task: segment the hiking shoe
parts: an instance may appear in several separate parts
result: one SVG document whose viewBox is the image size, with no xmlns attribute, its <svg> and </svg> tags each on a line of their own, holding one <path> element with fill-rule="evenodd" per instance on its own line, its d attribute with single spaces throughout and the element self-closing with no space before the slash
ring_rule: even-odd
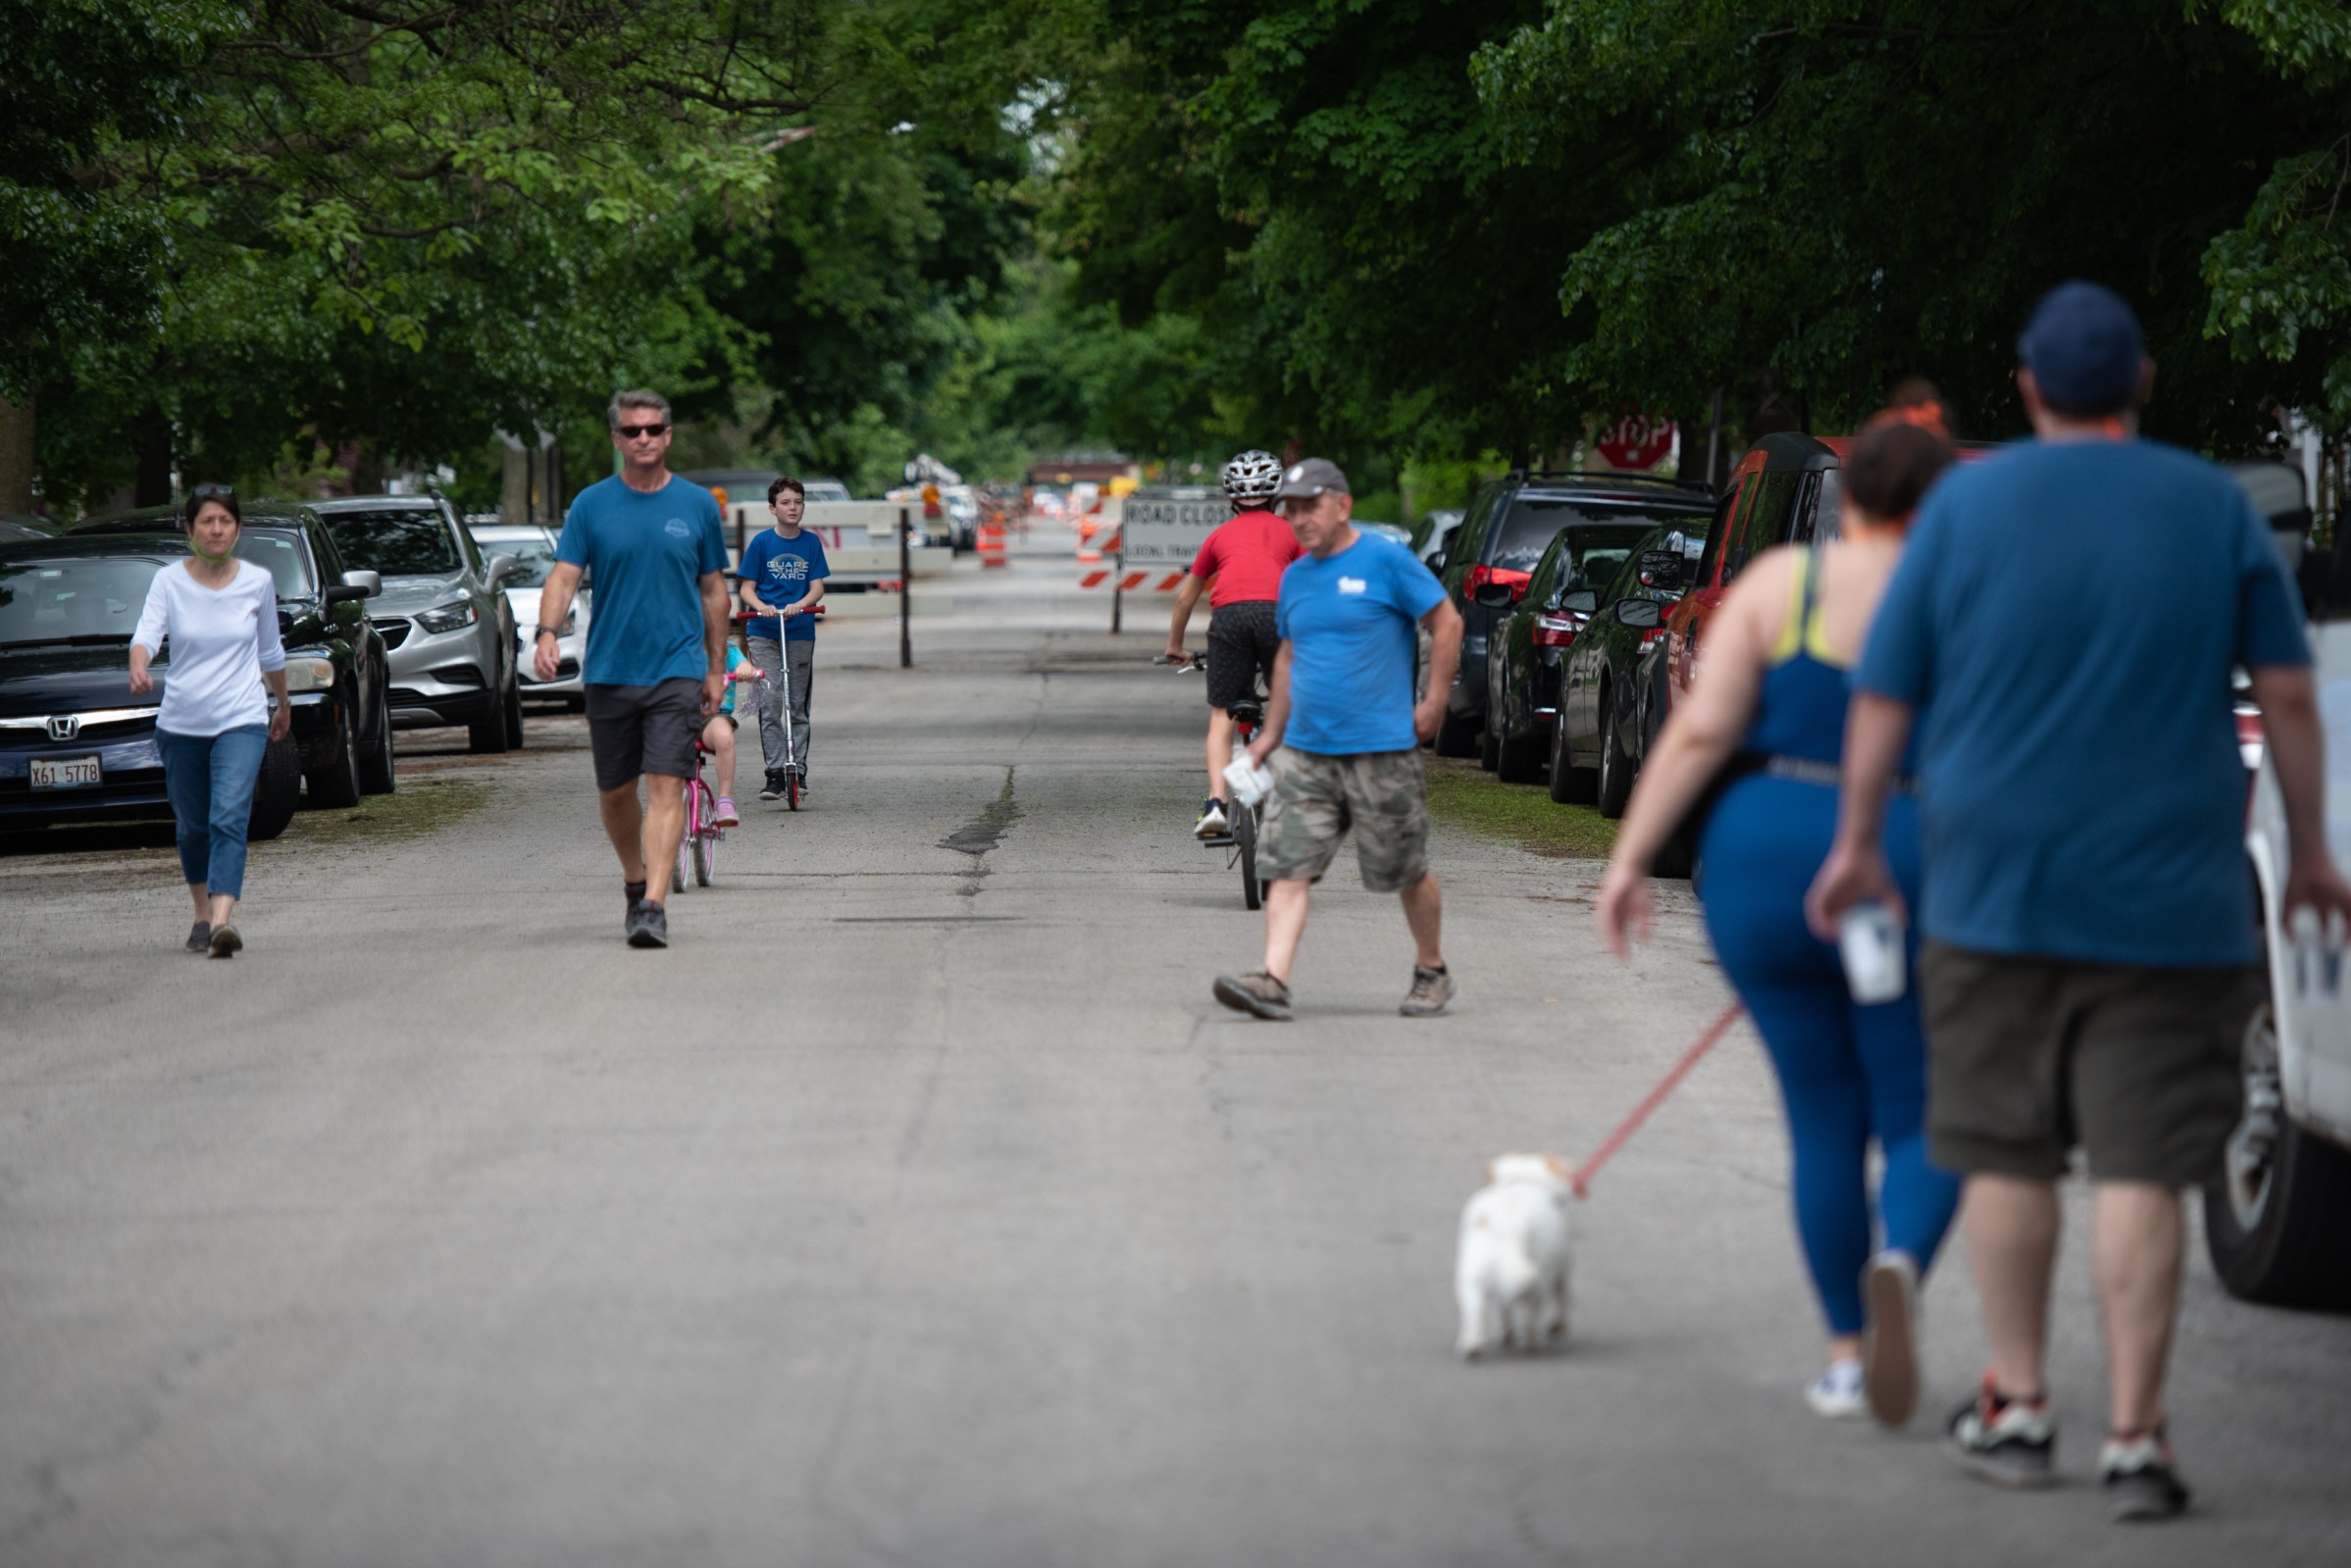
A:
<svg viewBox="0 0 2351 1568">
<path fill-rule="evenodd" d="M 200 920 L 193 923 L 185 944 L 185 950 L 192 953 L 203 953 L 208 951 L 211 930 L 209 922 Z"/>
<path fill-rule="evenodd" d="M 1998 1393 L 1993 1375 L 1987 1372 L 1976 1398 L 1955 1410 L 1947 1425 L 1945 1450 L 1964 1467 L 1992 1484 L 2020 1489 L 2046 1487 L 2056 1483 L 2053 1461 L 2056 1429 L 2046 1396 L 2030 1400 L 2009 1398 Z"/>
<path fill-rule="evenodd" d="M 772 801 L 783 797 L 786 791 L 783 773 L 772 770 L 766 774 L 758 798 L 764 801 Z"/>
<path fill-rule="evenodd" d="M 1864 1271 L 1862 1283 L 1866 1324 L 1864 1380 L 1869 1411 L 1882 1426 L 1897 1430 L 1909 1421 L 1917 1403 L 1919 1383 L 1917 1350 L 1917 1295 L 1918 1280 L 1917 1264 L 1907 1252 L 1889 1248 L 1873 1257 Z"/>
<path fill-rule="evenodd" d="M 1833 1361 L 1806 1387 L 1805 1396 L 1813 1411 L 1826 1419 L 1858 1418 L 1869 1409 L 1865 1391 L 1865 1371 L 1862 1363 L 1849 1360 Z"/>
<path fill-rule="evenodd" d="M 740 820 L 735 803 L 730 796 L 720 796 L 717 802 L 714 826 L 724 828 L 740 826 Z"/>
<path fill-rule="evenodd" d="M 1206 800 L 1194 830 L 1195 836 L 1203 839 L 1217 836 L 1227 833 L 1229 823 L 1224 802 L 1212 797 Z"/>
<path fill-rule="evenodd" d="M 1434 1016 L 1445 1011 L 1453 998 L 1456 989 L 1449 971 L 1442 968 L 1433 970 L 1415 966 L 1411 986 L 1399 1007 L 1400 1014 L 1408 1017 Z"/>
<path fill-rule="evenodd" d="M 1284 983 L 1261 970 L 1237 977 L 1219 975 L 1212 986 L 1215 998 L 1225 1006 L 1268 1020 L 1289 1020 L 1292 1016 L 1289 988 Z"/>
<path fill-rule="evenodd" d="M 224 924 L 211 928 L 208 942 L 210 956 L 216 959 L 231 958 L 243 945 L 240 936 L 231 925 Z"/>
<path fill-rule="evenodd" d="M 2103 1489 L 2109 1499 L 2111 1517 L 2118 1522 L 2136 1522 L 2173 1518 L 2187 1510 L 2190 1492 L 2177 1478 L 2165 1425 L 2161 1423 L 2146 1432 L 2106 1439 L 2099 1455 Z"/>
<path fill-rule="evenodd" d="M 632 910 L 627 921 L 626 934 L 629 946 L 639 948 L 664 948 L 667 944 L 666 911 L 663 905 L 647 900 L 639 900 Z"/>
</svg>

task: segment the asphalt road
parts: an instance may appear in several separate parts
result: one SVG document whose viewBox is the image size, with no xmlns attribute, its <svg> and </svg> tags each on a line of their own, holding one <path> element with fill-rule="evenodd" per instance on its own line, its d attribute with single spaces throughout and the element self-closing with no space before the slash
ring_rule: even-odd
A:
<svg viewBox="0 0 2351 1568">
<path fill-rule="evenodd" d="M 1435 849 L 1461 1000 L 1444 1020 L 1398 1019 L 1410 954 L 1395 903 L 1334 877 L 1307 935 L 1292 1026 L 1235 1019 L 1209 1000 L 1211 974 L 1252 964 L 1257 931 L 1219 856 L 1192 844 L 1201 688 L 1149 666 L 1162 611 L 1139 610 L 1119 642 L 1063 559 L 956 578 L 957 612 L 916 622 L 917 669 L 899 673 L 892 624 L 828 625 L 819 654 L 812 807 L 754 806 L 724 846 L 718 886 L 676 899 L 668 952 L 629 951 L 578 721 L 535 718 L 527 753 L 469 760 L 446 732 L 404 734 L 402 807 L 315 816 L 255 853 L 236 962 L 180 956 L 187 913 L 164 835 L 0 848 L 0 1564 L 1302 1565 L 2351 1562 L 2351 1323 L 2236 1305 L 2194 1264 L 2172 1410 L 2199 1516 L 2136 1533 L 2106 1525 L 2091 1476 L 2104 1389 L 2075 1225 L 2054 1368 L 2069 1487 L 2028 1497 L 1987 1492 L 1937 1455 L 1931 1415 L 1969 1390 L 1984 1353 L 1956 1249 L 1926 1293 L 1930 1408 L 1905 1436 L 1815 1421 L 1799 1398 L 1818 1341 L 1787 1220 L 1783 1133 L 1761 1053 L 1740 1028 L 1605 1173 L 1579 1214 L 1576 1333 L 1562 1354 L 1466 1367 L 1451 1355 L 1453 1224 L 1487 1156 L 1514 1148 L 1588 1151 L 1726 1000 L 1685 894 L 1668 895 L 1660 942 L 1628 973 L 1596 950 L 1587 900 L 1597 870 L 1446 833 Z"/>
</svg>

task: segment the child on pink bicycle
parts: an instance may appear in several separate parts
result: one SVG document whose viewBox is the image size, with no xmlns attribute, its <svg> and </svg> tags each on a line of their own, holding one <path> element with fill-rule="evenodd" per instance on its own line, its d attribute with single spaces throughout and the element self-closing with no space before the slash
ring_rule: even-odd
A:
<svg viewBox="0 0 2351 1568">
<path fill-rule="evenodd" d="M 727 651 L 727 685 L 719 707 L 704 724 L 699 744 L 714 757 L 717 772 L 718 797 L 713 825 L 722 829 L 741 825 L 732 794 L 737 766 L 736 733 L 740 723 L 734 711 L 739 681 L 759 679 L 765 672 L 750 666 L 740 648 L 730 642 Z"/>
</svg>

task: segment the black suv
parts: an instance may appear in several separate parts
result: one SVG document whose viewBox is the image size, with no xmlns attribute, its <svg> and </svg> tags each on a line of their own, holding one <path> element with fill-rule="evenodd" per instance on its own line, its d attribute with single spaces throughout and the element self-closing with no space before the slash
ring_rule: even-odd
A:
<svg viewBox="0 0 2351 1568">
<path fill-rule="evenodd" d="M 1560 532 L 1581 527 L 1622 533 L 1624 548 L 1650 530 L 1712 517 L 1712 495 L 1703 484 L 1634 475 L 1518 471 L 1480 490 L 1435 568 L 1465 624 L 1459 664 L 1435 744 L 1439 755 L 1466 756 L 1475 751 L 1487 718 L 1490 636 L 1525 592 L 1535 567 Z"/>
</svg>

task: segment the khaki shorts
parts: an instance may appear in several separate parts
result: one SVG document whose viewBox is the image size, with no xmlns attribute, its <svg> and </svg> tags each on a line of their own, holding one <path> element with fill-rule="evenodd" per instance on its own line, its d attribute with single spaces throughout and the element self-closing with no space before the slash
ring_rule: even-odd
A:
<svg viewBox="0 0 2351 1568">
<path fill-rule="evenodd" d="M 2092 1180 L 2145 1182 L 2176 1189 L 2202 1185 L 2219 1173 L 2223 1144 L 2241 1113 L 2241 1037 L 2261 994 L 2259 972 L 2244 966 L 2171 968 L 2088 963 L 1975 952 L 1927 941 L 1919 959 L 1920 997 L 1928 1040 L 1928 1128 L 1930 1159 L 1948 1170 L 2051 1180 L 2066 1173 L 2070 1148 L 2082 1148 Z"/>
<path fill-rule="evenodd" d="M 1354 827 L 1363 886 L 1374 892 L 1400 892 L 1419 883 L 1427 873 L 1426 850 L 1429 826 L 1421 759 L 1417 750 L 1342 755 L 1304 753 L 1284 747 L 1270 759 L 1276 778 L 1258 846 L 1258 873 L 1263 879 L 1319 881 L 1328 869 L 1345 835 Z"/>
</svg>

